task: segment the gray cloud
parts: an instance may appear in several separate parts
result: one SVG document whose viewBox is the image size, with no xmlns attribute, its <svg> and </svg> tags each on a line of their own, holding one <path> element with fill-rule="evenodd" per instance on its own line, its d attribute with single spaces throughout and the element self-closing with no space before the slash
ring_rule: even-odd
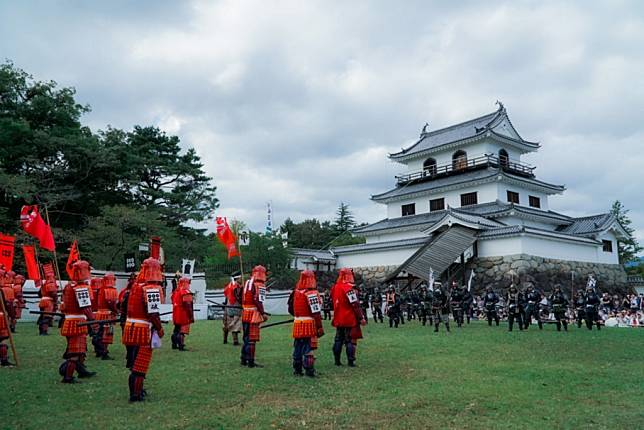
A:
<svg viewBox="0 0 644 430">
<path fill-rule="evenodd" d="M 184 144 L 196 147 L 219 188 L 223 215 L 241 218 L 259 231 L 265 226 L 265 201 L 272 200 L 278 224 L 285 218 L 332 217 L 339 201 L 349 202 L 360 220 L 374 221 L 385 216 L 384 207 L 369 202 L 368 195 L 388 189 L 402 166 L 388 162 L 385 155 L 411 143 L 426 120 L 433 129 L 493 110 L 496 98 L 504 101 L 514 123 L 525 138 L 542 142 L 542 150 L 529 157 L 542 179 L 567 185 L 569 191 L 551 201 L 552 208 L 579 215 L 604 211 L 618 198 L 629 208 L 640 238 L 644 241 L 644 203 L 640 189 L 643 178 L 644 66 L 644 9 L 639 2 L 582 3 L 540 2 L 363 2 L 199 1 L 191 2 L 111 2 L 102 6 L 80 2 L 5 2 L 0 5 L 0 54 L 41 78 L 78 88 L 78 99 L 94 107 L 85 120 L 94 128 L 154 123 L 180 136 Z"/>
</svg>

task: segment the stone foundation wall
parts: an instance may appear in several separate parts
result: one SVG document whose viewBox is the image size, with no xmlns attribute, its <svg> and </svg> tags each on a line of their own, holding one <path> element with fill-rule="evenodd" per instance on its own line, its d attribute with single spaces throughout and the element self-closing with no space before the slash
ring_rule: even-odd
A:
<svg viewBox="0 0 644 430">
<path fill-rule="evenodd" d="M 398 266 L 379 266 L 363 267 L 353 268 L 355 279 L 356 277 L 356 284 L 364 283 L 365 286 L 369 288 L 374 287 L 380 287 L 384 282 L 386 277 L 395 270 L 396 270 Z"/>
<path fill-rule="evenodd" d="M 550 292 L 555 284 L 560 284 L 565 291 L 569 293 L 571 286 L 571 272 L 575 272 L 574 285 L 575 290 L 585 288 L 589 273 L 593 274 L 597 281 L 597 286 L 601 292 L 618 293 L 622 294 L 630 291 L 627 281 L 626 273 L 621 265 L 592 263 L 552 259 L 522 254 L 499 257 L 474 258 L 467 263 L 467 271 L 474 269 L 475 276 L 473 284 L 473 290 L 480 291 L 489 285 L 496 289 L 507 288 L 511 282 L 510 270 L 523 282 L 533 282 L 538 289 Z"/>
</svg>

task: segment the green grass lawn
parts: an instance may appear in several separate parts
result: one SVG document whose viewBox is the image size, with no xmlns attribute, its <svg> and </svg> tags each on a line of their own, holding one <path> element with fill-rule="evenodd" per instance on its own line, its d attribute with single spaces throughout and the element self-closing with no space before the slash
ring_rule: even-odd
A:
<svg viewBox="0 0 644 430">
<path fill-rule="evenodd" d="M 644 329 L 605 329 L 599 332 L 573 328 L 569 333 L 557 333 L 551 325 L 541 332 L 533 326 L 529 331 L 508 333 L 505 324 L 498 328 L 479 323 L 437 334 L 413 321 L 396 330 L 371 323 L 365 328 L 365 338 L 358 347 L 358 368 L 334 367 L 332 354 L 333 330 L 327 325 L 327 335 L 321 339 L 316 366 L 320 375 L 315 379 L 292 376 L 290 324 L 264 330 L 257 348 L 257 360 L 266 367 L 258 370 L 239 367 L 239 348 L 222 344 L 220 321 L 197 322 L 187 340 L 189 352 L 171 351 L 168 335 L 155 354 L 146 383 L 149 396 L 144 404 L 129 404 L 123 346 L 118 343 L 111 348 L 116 360 L 107 362 L 88 357 L 87 366 L 99 375 L 75 385 L 62 385 L 57 371 L 65 345 L 56 328 L 49 337 L 38 337 L 35 323 L 19 323 L 16 339 L 21 361 L 20 368 L 0 369 L 0 428 L 14 429 L 193 428 L 480 428 L 644 428 Z"/>
</svg>

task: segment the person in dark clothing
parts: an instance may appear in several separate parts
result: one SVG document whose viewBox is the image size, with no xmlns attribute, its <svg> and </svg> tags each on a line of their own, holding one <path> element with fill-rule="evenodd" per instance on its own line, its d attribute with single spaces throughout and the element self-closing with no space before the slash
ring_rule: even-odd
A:
<svg viewBox="0 0 644 430">
<path fill-rule="evenodd" d="M 508 311 L 508 331 L 512 332 L 514 321 L 516 320 L 521 331 L 523 330 L 523 323 L 522 319 L 524 296 L 513 283 L 510 287 L 506 297 L 506 304 Z"/>
<path fill-rule="evenodd" d="M 539 329 L 543 329 L 543 324 L 540 316 L 539 307 L 539 303 L 541 300 L 541 295 L 534 287 L 531 283 L 527 285 L 526 290 L 524 294 L 526 305 L 525 303 L 524 326 L 527 330 L 530 325 L 533 317 L 537 320 L 538 325 Z"/>
<path fill-rule="evenodd" d="M 563 293 L 560 286 L 556 285 L 554 290 L 549 299 L 552 306 L 554 315 L 556 320 L 557 331 L 561 331 L 562 323 L 565 331 L 567 331 L 567 319 L 565 314 L 569 303 L 567 297 Z"/>
<path fill-rule="evenodd" d="M 499 299 L 498 295 L 494 292 L 490 286 L 488 286 L 485 293 L 483 297 L 483 301 L 488 324 L 490 327 L 492 324 L 493 319 L 498 327 L 500 320 L 496 308 Z"/>
</svg>

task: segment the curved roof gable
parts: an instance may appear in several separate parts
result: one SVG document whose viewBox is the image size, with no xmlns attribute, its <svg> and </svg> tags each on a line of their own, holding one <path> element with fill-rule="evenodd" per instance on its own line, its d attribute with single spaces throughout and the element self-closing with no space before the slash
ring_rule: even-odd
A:
<svg viewBox="0 0 644 430">
<path fill-rule="evenodd" d="M 499 102 L 499 109 L 494 112 L 457 124 L 444 128 L 428 132 L 422 132 L 419 140 L 410 147 L 402 150 L 396 153 L 389 154 L 390 159 L 397 161 L 404 159 L 411 158 L 415 155 L 457 142 L 466 141 L 473 138 L 478 138 L 492 135 L 504 138 L 509 139 L 515 143 L 523 146 L 530 151 L 536 150 L 539 146 L 538 143 L 526 141 L 521 137 L 512 124 L 503 105 Z"/>
</svg>

